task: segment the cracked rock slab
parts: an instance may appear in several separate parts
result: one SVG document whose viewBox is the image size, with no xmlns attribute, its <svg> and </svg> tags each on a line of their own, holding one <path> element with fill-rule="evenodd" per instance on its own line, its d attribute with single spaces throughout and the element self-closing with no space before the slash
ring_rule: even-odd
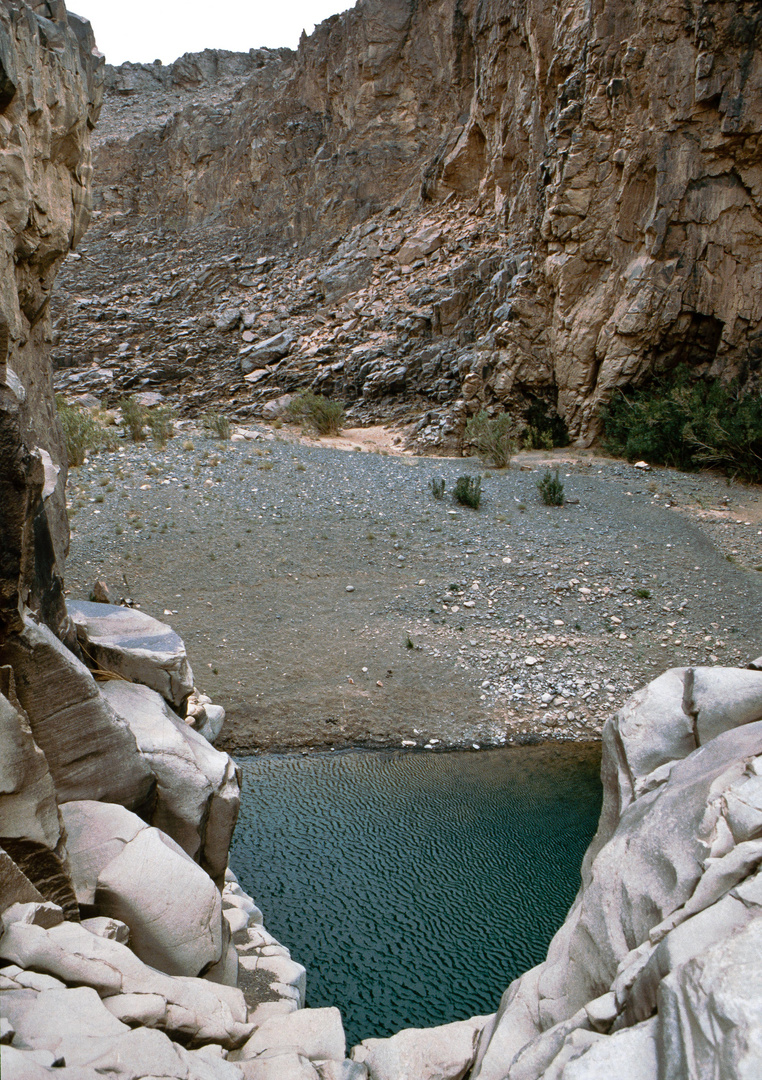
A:
<svg viewBox="0 0 762 1080">
<path fill-rule="evenodd" d="M 170 626 L 138 610 L 86 601 L 68 601 L 66 610 L 75 623 L 79 644 L 91 662 L 104 669 L 121 675 L 126 679 L 150 687 L 175 706 L 180 706 L 193 690 L 193 677 L 183 641 Z"/>
</svg>

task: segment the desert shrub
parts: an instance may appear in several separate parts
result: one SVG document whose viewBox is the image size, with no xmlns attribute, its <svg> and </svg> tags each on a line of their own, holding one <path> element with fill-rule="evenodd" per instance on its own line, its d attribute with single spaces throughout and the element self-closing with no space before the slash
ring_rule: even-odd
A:
<svg viewBox="0 0 762 1080">
<path fill-rule="evenodd" d="M 481 478 L 467 475 L 458 478 L 455 485 L 453 493 L 453 497 L 456 502 L 462 505 L 475 509 L 479 508 L 481 501 Z"/>
<path fill-rule="evenodd" d="M 564 421 L 558 414 L 554 406 L 546 401 L 536 400 L 524 412 L 524 428 L 521 439 L 524 448 L 529 449 L 550 450 L 556 447 L 567 446 L 569 442 L 569 436 L 567 427 Z"/>
<path fill-rule="evenodd" d="M 209 412 L 203 418 L 203 425 L 205 429 L 210 435 L 223 441 L 230 440 L 230 422 L 227 416 L 223 414 L 215 412 Z"/>
<path fill-rule="evenodd" d="M 552 435 L 546 430 L 539 429 L 531 425 L 527 425 L 522 434 L 522 445 L 524 449 L 533 450 L 552 450 L 554 446 Z"/>
<path fill-rule="evenodd" d="M 604 449 L 632 461 L 642 458 L 654 464 L 663 464 L 688 471 L 704 466 L 713 466 L 749 482 L 762 482 L 762 401 L 757 393 L 744 393 L 737 382 L 722 383 L 718 380 L 691 382 L 688 369 L 682 366 L 669 376 L 654 380 L 648 387 L 627 392 L 618 391 L 601 411 Z"/>
<path fill-rule="evenodd" d="M 103 445 L 105 432 L 88 410 L 80 406 L 68 404 L 62 397 L 56 397 L 57 409 L 64 435 L 69 465 L 73 467 L 82 465 L 89 450 L 95 451 Z"/>
<path fill-rule="evenodd" d="M 542 478 L 537 483 L 537 487 L 544 504 L 548 506 L 562 506 L 564 503 L 564 486 L 559 477 L 559 472 L 557 468 L 554 475 L 548 468 Z"/>
<path fill-rule="evenodd" d="M 140 442 L 145 439 L 146 429 L 147 410 L 132 395 L 121 400 L 119 404 L 122 415 L 122 422 L 125 434 L 134 442 Z"/>
<path fill-rule="evenodd" d="M 306 390 L 300 392 L 291 400 L 284 413 L 285 418 L 290 422 L 299 423 L 305 428 L 311 429 L 318 435 L 339 435 L 345 422 L 345 412 L 341 403 Z"/>
<path fill-rule="evenodd" d="M 433 497 L 438 500 L 443 499 L 445 491 L 445 482 L 444 478 L 431 477 L 431 489 Z"/>
<path fill-rule="evenodd" d="M 465 441 L 473 446 L 480 457 L 487 462 L 492 461 L 497 468 L 506 468 L 516 448 L 519 431 L 519 426 L 509 414 L 504 412 L 492 417 L 483 410 L 468 420 L 465 430 Z"/>
<path fill-rule="evenodd" d="M 174 435 L 174 420 L 172 411 L 169 406 L 161 405 L 150 410 L 148 414 L 148 421 L 154 442 L 157 446 L 161 448 L 165 447 L 168 441 Z"/>
</svg>

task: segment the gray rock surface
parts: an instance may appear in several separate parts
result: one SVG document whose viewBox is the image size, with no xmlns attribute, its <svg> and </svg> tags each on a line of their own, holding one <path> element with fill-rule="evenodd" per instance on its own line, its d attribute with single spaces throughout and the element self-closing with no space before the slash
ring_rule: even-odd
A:
<svg viewBox="0 0 762 1080">
<path fill-rule="evenodd" d="M 346 1040 L 341 1015 L 337 1008 L 302 1009 L 286 1015 L 269 1019 L 260 1024 L 252 1036 L 235 1055 L 236 1060 L 253 1059 L 270 1052 L 292 1050 L 309 1059 L 343 1061 L 346 1056 Z"/>
<path fill-rule="evenodd" d="M 149 767 L 139 753 L 132 732 L 102 697 L 90 672 L 47 628 L 26 617 L 23 632 L 0 641 L 0 662 L 13 666 L 17 694 L 29 720 L 35 741 L 45 755 L 60 801 L 79 799 L 101 799 L 120 803 L 132 809 L 147 803 L 155 784 Z"/>
<path fill-rule="evenodd" d="M 44 755 L 34 740 L 28 720 L 0 693 L 0 744 L 2 751 L 0 758 L 0 835 L 4 837 L 25 838 L 54 849 L 58 848 L 61 832 L 54 784 Z"/>
<path fill-rule="evenodd" d="M 223 944 L 220 894 L 209 877 L 171 840 L 157 829 L 148 828 L 141 831 L 99 872 L 94 905 L 100 913 L 125 923 L 130 929 L 131 948 L 147 964 L 173 975 L 198 976 L 221 958 Z"/>
<path fill-rule="evenodd" d="M 3 73 L 0 101 L 4 124 L 0 145 L 0 169 L 3 194 L 0 215 L 5 242 L 0 260 L 0 547 L 0 635 L 21 630 L 24 605 L 57 631 L 65 622 L 62 575 L 69 534 L 65 508 L 66 454 L 54 402 L 49 356 L 50 329 L 49 308 L 52 285 L 59 266 L 71 248 L 79 242 L 89 222 L 92 207 L 90 133 L 98 117 L 103 95 L 103 57 L 96 51 L 92 30 L 85 20 L 69 16 L 63 3 L 29 5 L 22 1 L 0 5 L 0 64 Z"/>
<path fill-rule="evenodd" d="M 366 1039 L 352 1050 L 352 1060 L 367 1067 L 370 1080 L 463 1080 L 474 1062 L 478 1039 L 488 1018 L 481 1017 L 428 1029 L 404 1029 L 388 1039 Z"/>
<path fill-rule="evenodd" d="M 240 788 L 237 768 L 230 756 L 214 749 L 205 738 L 173 713 L 159 694 L 145 686 L 119 681 L 110 681 L 103 686 L 102 694 L 134 735 L 141 754 L 148 763 L 157 781 L 157 802 L 151 818 L 152 823 L 170 836 L 218 882 L 222 882 L 227 864 L 228 851 L 238 813 Z"/>
<path fill-rule="evenodd" d="M 156 995 L 167 1001 L 166 1030 L 200 1042 L 215 1042 L 231 1048 L 242 1044 L 253 1032 L 248 1022 L 244 998 L 239 990 L 195 978 L 172 977 L 145 964 L 124 944 L 94 935 L 79 925 L 65 921 L 50 928 L 14 921 L 6 927 L 0 942 L 0 958 L 23 967 L 51 974 L 68 984 L 92 987 L 104 999 L 119 995 L 149 995 L 149 1008 L 154 1008 Z"/>
<path fill-rule="evenodd" d="M 180 706 L 193 689 L 193 678 L 183 641 L 169 626 L 136 609 L 84 601 L 68 601 L 66 610 L 76 626 L 78 640 L 89 661 L 96 666 L 119 674 L 129 681 L 138 682 L 155 690 L 175 706 Z"/>
<path fill-rule="evenodd" d="M 577 1080 L 615 1075 L 643 1078 L 723 1075 L 753 1047 L 759 1031 L 740 997 L 733 1022 L 724 1014 L 730 994 L 717 1007 L 702 990 L 685 990 L 687 980 L 748 935 L 748 955 L 762 922 L 762 878 L 758 871 L 762 855 L 762 723 L 755 721 L 757 675 L 735 669 L 669 672 L 635 695 L 608 725 L 604 734 L 604 806 L 598 833 L 583 863 L 582 888 L 565 924 L 552 941 L 546 962 L 516 981 L 505 993 L 495 1023 L 486 1026 L 477 1055 L 474 1080 Z M 692 748 L 689 722 L 703 707 L 707 709 L 704 744 Z M 703 1041 L 697 1051 L 694 1031 L 725 1033 Z M 724 722 L 720 697 L 727 690 Z M 739 1047 L 732 1039 L 738 1021 Z M 728 1062 L 717 1064 L 726 1050 Z"/>
</svg>

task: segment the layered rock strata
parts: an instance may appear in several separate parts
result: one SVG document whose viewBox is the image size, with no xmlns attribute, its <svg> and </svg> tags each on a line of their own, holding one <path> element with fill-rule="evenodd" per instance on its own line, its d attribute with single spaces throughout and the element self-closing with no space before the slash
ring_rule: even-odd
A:
<svg viewBox="0 0 762 1080">
<path fill-rule="evenodd" d="M 82 351 L 105 363 L 93 390 L 178 384 L 189 407 L 226 400 L 256 413 L 275 393 L 306 385 L 356 401 L 359 417 L 403 418 L 429 411 L 436 423 L 423 442 L 457 444 L 467 414 L 476 407 L 525 409 L 538 400 L 561 414 L 574 438 L 587 442 L 597 433 L 597 409 L 614 391 L 685 361 L 695 374 L 757 381 L 760 358 L 759 259 L 760 18 L 748 5 L 707 0 L 689 14 L 682 4 L 622 3 L 474 3 L 361 0 L 352 10 L 324 22 L 294 53 L 260 51 L 253 54 L 186 57 L 171 69 L 128 66 L 112 71 L 97 159 L 99 220 L 89 242 L 93 263 L 66 271 L 67 302 L 60 305 L 60 364 L 76 363 Z M 119 310 L 92 310 L 88 330 L 71 316 L 85 283 Z M 144 293 L 134 273 L 147 257 L 166 272 L 157 291 Z M 292 339 L 278 358 L 259 352 L 279 322 Z M 159 337 L 148 315 L 165 319 Z"/>
</svg>

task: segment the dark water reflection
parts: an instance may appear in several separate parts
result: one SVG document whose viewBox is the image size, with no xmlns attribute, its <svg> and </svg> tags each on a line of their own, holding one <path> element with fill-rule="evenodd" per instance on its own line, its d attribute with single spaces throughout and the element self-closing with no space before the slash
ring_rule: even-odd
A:
<svg viewBox="0 0 762 1080">
<path fill-rule="evenodd" d="M 495 1010 L 503 989 L 518 974 L 540 961 L 577 892 L 581 859 L 596 827 L 600 806 L 600 747 L 564 745 L 456 753 L 353 752 L 268 756 L 241 760 L 245 791 L 230 864 L 264 911 L 268 928 L 308 970 L 308 1005 L 339 1005 L 351 1045 L 363 1037 L 387 1035 L 404 1026 L 428 1026 Z"/>
</svg>

